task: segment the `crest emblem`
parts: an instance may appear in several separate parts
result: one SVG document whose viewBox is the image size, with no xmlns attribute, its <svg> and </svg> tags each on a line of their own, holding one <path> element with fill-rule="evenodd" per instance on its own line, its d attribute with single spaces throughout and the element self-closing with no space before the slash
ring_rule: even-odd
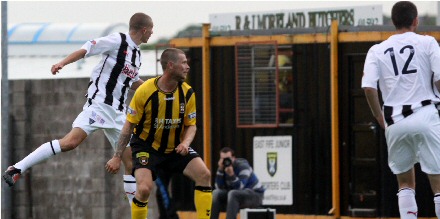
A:
<svg viewBox="0 0 440 219">
<path fill-rule="evenodd" d="M 145 166 L 146 165 L 148 164 L 149 153 L 145 152 L 140 152 L 136 154 L 136 158 L 138 159 L 140 164 Z"/>
<path fill-rule="evenodd" d="M 267 155 L 267 170 L 269 174 L 269 175 L 273 177 L 277 171 L 277 152 L 268 152 Z"/>
</svg>

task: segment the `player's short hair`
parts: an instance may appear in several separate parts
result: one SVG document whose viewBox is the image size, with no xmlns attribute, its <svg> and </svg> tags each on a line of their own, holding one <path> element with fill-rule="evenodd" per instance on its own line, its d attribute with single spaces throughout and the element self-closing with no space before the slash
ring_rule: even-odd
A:
<svg viewBox="0 0 440 219">
<path fill-rule="evenodd" d="M 138 12 L 140 13 L 136 13 L 130 18 L 129 25 L 129 29 L 130 31 L 133 30 L 137 31 L 140 30 L 145 27 L 151 27 L 152 25 L 152 21 L 151 17 L 144 13 Z"/>
<path fill-rule="evenodd" d="M 229 147 L 224 147 L 219 151 L 222 153 L 226 153 L 231 152 L 231 155 L 234 156 L 235 156 L 235 153 L 233 149 Z"/>
<path fill-rule="evenodd" d="M 396 29 L 409 28 L 418 15 L 417 8 L 412 2 L 408 1 L 400 1 L 396 3 L 395 3 L 392 9 L 391 16 L 392 21 Z"/>
<path fill-rule="evenodd" d="M 163 70 L 165 71 L 165 70 L 167 66 L 168 62 L 171 62 L 169 61 L 176 63 L 179 59 L 179 54 L 185 54 L 182 50 L 174 48 L 168 48 L 166 49 L 165 49 L 160 58 L 160 62 Z"/>
</svg>

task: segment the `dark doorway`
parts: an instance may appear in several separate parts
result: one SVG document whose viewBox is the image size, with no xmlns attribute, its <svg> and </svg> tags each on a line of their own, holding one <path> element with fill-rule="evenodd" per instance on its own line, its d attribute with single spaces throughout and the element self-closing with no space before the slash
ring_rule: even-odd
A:
<svg viewBox="0 0 440 219">
<path fill-rule="evenodd" d="M 381 177 L 380 157 L 380 151 L 382 132 L 381 128 L 374 120 L 372 116 L 361 85 L 361 81 L 364 62 L 366 54 L 354 53 L 345 56 L 348 62 L 348 79 L 350 91 L 348 98 L 350 108 L 348 112 L 347 118 L 349 122 L 349 131 L 348 150 L 349 162 L 348 174 L 349 178 L 348 182 L 349 188 L 348 213 L 352 216 L 369 216 L 374 217 L 378 216 L 379 210 L 380 181 Z"/>
</svg>

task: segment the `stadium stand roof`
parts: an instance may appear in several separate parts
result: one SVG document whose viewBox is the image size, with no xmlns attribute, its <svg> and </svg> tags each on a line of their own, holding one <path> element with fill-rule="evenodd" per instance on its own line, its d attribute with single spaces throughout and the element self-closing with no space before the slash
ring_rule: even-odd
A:
<svg viewBox="0 0 440 219">
<path fill-rule="evenodd" d="M 121 23 L 21 23 L 17 24 L 8 25 L 8 38 L 9 44 L 67 44 L 73 43 L 76 44 L 80 43 L 81 44 L 88 40 L 107 35 L 114 32 L 128 32 L 128 25 Z"/>
<path fill-rule="evenodd" d="M 50 73 L 50 67 L 71 53 L 79 49 L 87 41 L 116 32 L 128 32 L 128 25 L 120 23 L 21 23 L 19 24 L 8 24 L 8 78 L 13 80 L 28 79 L 51 79 L 68 78 L 89 77 L 92 69 L 100 60 L 101 56 L 94 56 L 83 59 L 64 67 L 61 73 L 54 76 Z M 156 55 L 154 51 L 142 51 L 142 60 L 144 68 L 140 71 L 140 76 L 156 74 Z M 158 72 L 161 73 L 160 67 Z"/>
<path fill-rule="evenodd" d="M 8 25 L 8 57 L 21 56 L 64 56 L 69 54 L 77 49 L 88 40 L 90 40 L 107 35 L 114 32 L 128 32 L 128 25 L 120 23 L 22 23 L 16 24 Z"/>
</svg>

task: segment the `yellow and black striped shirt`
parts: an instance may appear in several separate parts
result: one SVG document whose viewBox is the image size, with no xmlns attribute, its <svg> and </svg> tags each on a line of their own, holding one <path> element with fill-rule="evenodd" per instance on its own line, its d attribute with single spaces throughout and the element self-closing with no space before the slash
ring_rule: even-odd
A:
<svg viewBox="0 0 440 219">
<path fill-rule="evenodd" d="M 145 81 L 136 91 L 131 101 L 127 114 L 127 119 L 130 123 L 137 124 L 134 130 L 133 134 L 146 142 L 147 145 L 151 145 L 154 149 L 162 153 L 171 153 L 180 142 L 183 136 L 185 126 L 196 125 L 196 103 L 195 94 L 192 88 L 185 82 L 181 83 L 173 92 L 166 93 L 158 89 L 157 82 L 160 77 L 156 77 Z"/>
</svg>

